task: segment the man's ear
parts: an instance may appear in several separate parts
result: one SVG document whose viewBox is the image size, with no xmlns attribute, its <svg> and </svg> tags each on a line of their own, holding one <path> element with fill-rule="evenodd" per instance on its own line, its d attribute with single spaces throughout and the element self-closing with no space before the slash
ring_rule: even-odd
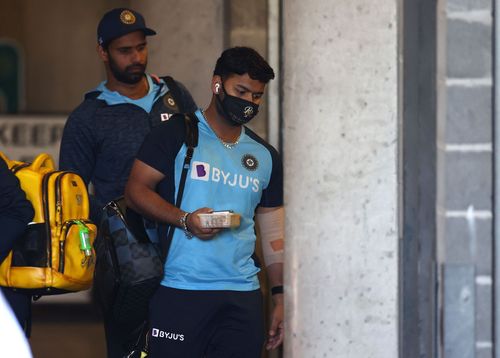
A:
<svg viewBox="0 0 500 358">
<path fill-rule="evenodd" d="M 97 45 L 97 52 L 99 56 L 104 62 L 108 62 L 108 54 L 107 50 L 104 49 L 101 45 Z"/>
<path fill-rule="evenodd" d="M 219 75 L 215 75 L 212 79 L 212 90 L 213 94 L 219 94 L 221 90 L 222 82 L 222 80 L 220 76 Z"/>
</svg>

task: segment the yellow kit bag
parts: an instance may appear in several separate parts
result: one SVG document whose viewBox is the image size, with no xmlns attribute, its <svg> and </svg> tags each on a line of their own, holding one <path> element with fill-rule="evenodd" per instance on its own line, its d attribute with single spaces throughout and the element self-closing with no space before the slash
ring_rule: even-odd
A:
<svg viewBox="0 0 500 358">
<path fill-rule="evenodd" d="M 28 199 L 32 204 L 35 212 L 33 220 L 27 227 L 23 236 L 0 266 L 0 286 L 16 288 L 35 295 L 48 295 L 79 291 L 89 289 L 92 283 L 95 261 L 95 253 L 93 249 L 93 243 L 96 236 L 96 227 L 89 219 L 89 202 L 87 188 L 82 178 L 75 173 L 68 171 L 56 171 L 53 159 L 47 154 L 39 154 L 32 163 L 27 163 L 9 160 L 1 151 L 0 156 L 6 161 L 9 168 L 17 176 Z"/>
</svg>

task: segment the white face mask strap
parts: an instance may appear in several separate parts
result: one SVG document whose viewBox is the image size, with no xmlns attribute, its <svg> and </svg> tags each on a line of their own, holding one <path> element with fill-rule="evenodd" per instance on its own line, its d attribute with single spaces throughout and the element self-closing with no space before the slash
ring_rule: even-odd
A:
<svg viewBox="0 0 500 358">
<path fill-rule="evenodd" d="M 283 250 L 284 252 L 284 245 L 285 229 L 284 222 L 285 218 L 284 213 L 284 208 L 282 207 L 275 210 L 264 212 L 260 212 L 256 214 L 256 219 L 262 241 L 262 246 L 265 265 L 268 266 L 275 263 L 283 263 L 284 259 Z"/>
</svg>

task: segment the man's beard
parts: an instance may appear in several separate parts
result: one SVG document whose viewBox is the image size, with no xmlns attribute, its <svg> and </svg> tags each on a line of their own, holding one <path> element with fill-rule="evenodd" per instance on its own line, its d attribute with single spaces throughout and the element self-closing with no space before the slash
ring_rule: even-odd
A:
<svg viewBox="0 0 500 358">
<path fill-rule="evenodd" d="M 115 78 L 119 81 L 123 83 L 130 84 L 135 84 L 139 82 L 143 77 L 145 73 L 146 65 L 144 64 L 137 63 L 127 66 L 124 71 L 120 70 L 118 66 L 111 56 L 109 56 L 109 66 L 112 73 Z"/>
</svg>

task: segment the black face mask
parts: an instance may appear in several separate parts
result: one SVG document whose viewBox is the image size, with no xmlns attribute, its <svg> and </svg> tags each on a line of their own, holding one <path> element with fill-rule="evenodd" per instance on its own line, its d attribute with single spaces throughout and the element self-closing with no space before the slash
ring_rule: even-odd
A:
<svg viewBox="0 0 500 358">
<path fill-rule="evenodd" d="M 225 96 L 223 100 L 220 99 L 220 95 L 216 95 L 219 111 L 230 121 L 236 125 L 242 125 L 246 124 L 253 118 L 257 115 L 259 106 L 249 101 L 230 95 L 225 91 L 224 86 L 221 86 Z"/>
</svg>

